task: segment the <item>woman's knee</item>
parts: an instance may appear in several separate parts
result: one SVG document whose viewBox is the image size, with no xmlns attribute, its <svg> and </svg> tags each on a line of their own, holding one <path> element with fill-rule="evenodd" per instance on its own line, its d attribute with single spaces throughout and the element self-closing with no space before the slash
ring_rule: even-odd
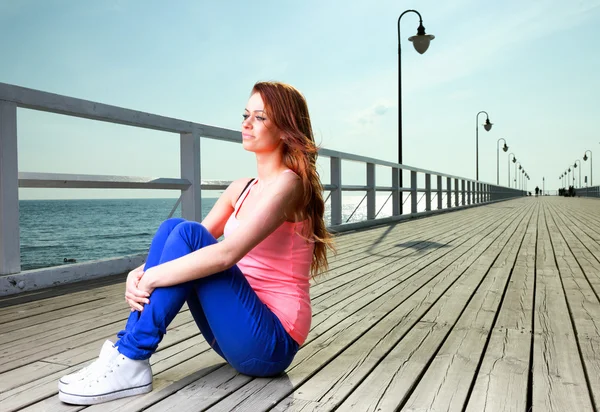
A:
<svg viewBox="0 0 600 412">
<path fill-rule="evenodd" d="M 171 233 L 178 225 L 186 222 L 186 220 L 182 218 L 169 218 L 162 222 L 159 227 L 157 232 L 166 232 L 167 235 Z"/>
<path fill-rule="evenodd" d="M 187 243 L 195 249 L 217 242 L 209 231 L 200 223 L 193 221 L 187 221 L 183 220 L 175 226 L 171 233 L 171 235 L 184 239 Z"/>
</svg>

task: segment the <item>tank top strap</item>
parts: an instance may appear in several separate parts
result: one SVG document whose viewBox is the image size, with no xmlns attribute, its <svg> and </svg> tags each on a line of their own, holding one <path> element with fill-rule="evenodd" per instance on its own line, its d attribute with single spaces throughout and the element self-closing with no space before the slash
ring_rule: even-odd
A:
<svg viewBox="0 0 600 412">
<path fill-rule="evenodd" d="M 239 209 L 244 201 L 248 195 L 253 186 L 258 182 L 258 179 L 253 179 L 247 186 L 237 201 L 234 207 L 234 216 L 237 216 Z"/>
</svg>

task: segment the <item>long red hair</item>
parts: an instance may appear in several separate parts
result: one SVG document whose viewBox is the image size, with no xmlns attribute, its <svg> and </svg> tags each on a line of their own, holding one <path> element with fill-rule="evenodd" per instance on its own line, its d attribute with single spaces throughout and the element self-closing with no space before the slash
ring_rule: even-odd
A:
<svg viewBox="0 0 600 412">
<path fill-rule="evenodd" d="M 268 117 L 283 135 L 284 147 L 284 164 L 301 177 L 303 186 L 303 198 L 299 210 L 302 217 L 308 221 L 307 232 L 303 234 L 315 244 L 314 252 L 311 266 L 311 273 L 313 277 L 328 269 L 327 248 L 333 250 L 333 238 L 325 226 L 324 217 L 325 206 L 322 194 L 323 188 L 316 167 L 318 149 L 315 142 L 307 105 L 305 98 L 297 89 L 290 85 L 278 82 L 258 82 L 253 87 L 252 94 L 259 93 L 264 103 Z"/>
</svg>

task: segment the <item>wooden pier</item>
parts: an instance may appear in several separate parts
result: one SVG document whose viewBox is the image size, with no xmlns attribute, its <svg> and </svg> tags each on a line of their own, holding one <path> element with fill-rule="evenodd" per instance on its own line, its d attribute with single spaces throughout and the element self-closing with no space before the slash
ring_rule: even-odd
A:
<svg viewBox="0 0 600 412">
<path fill-rule="evenodd" d="M 151 361 L 154 374 L 154 390 L 149 394 L 89 407 L 62 404 L 57 397 L 57 380 L 95 359 L 105 338 L 112 338 L 123 325 L 129 312 L 123 298 L 124 276 L 0 299 L 0 411 L 178 411 L 406 411 L 577 411 L 600 411 L 600 199 L 528 197 L 339 235 L 337 255 L 331 259 L 331 269 L 312 286 L 313 317 L 311 333 L 285 374 L 275 379 L 255 379 L 236 373 L 205 343 L 186 307 L 178 315 Z"/>
</svg>

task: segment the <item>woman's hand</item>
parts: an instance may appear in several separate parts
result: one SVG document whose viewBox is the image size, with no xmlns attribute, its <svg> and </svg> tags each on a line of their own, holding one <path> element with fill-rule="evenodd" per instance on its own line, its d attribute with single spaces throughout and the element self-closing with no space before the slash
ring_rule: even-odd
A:
<svg viewBox="0 0 600 412">
<path fill-rule="evenodd" d="M 146 293 L 148 297 L 155 289 L 153 279 L 154 281 L 154 275 L 157 268 L 153 267 L 145 271 L 144 276 L 140 280 L 137 285 L 137 289 L 141 292 Z"/>
<path fill-rule="evenodd" d="M 126 283 L 126 287 L 125 298 L 132 311 L 136 310 L 141 311 L 143 310 L 143 305 L 149 303 L 148 297 L 150 296 L 151 291 L 147 291 L 139 288 L 140 281 L 144 278 L 144 274 L 143 265 L 131 271 L 128 275 Z"/>
</svg>

